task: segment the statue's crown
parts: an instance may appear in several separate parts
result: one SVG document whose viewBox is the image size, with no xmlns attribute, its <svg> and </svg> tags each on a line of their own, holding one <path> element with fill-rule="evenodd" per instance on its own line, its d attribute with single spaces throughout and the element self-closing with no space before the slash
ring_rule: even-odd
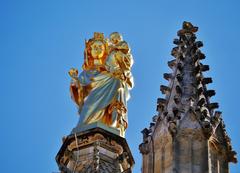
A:
<svg viewBox="0 0 240 173">
<path fill-rule="evenodd" d="M 86 49 L 89 49 L 91 44 L 92 44 L 96 41 L 100 41 L 104 43 L 106 46 L 106 42 L 107 44 L 105 37 L 104 39 L 104 34 L 99 32 L 94 32 L 94 34 L 93 38 L 90 39 L 85 41 Z"/>
<path fill-rule="evenodd" d="M 103 41 L 104 39 L 104 34 L 103 33 L 95 32 L 94 32 L 94 38 L 92 39 L 96 40 L 100 40 Z"/>
</svg>

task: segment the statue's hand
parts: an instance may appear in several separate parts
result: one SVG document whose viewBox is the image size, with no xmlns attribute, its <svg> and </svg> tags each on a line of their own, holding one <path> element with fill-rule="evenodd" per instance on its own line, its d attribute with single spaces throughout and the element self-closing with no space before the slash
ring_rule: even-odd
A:
<svg viewBox="0 0 240 173">
<path fill-rule="evenodd" d="M 68 73 L 72 79 L 77 80 L 78 78 L 78 70 L 74 68 L 71 68 Z"/>
<path fill-rule="evenodd" d="M 84 100 L 83 93 L 83 87 L 82 87 L 78 78 L 78 70 L 74 68 L 71 68 L 68 73 L 69 73 L 69 74 L 72 79 L 70 83 L 70 89 L 71 97 L 78 106 L 81 106 L 83 103 L 83 98 Z"/>
</svg>

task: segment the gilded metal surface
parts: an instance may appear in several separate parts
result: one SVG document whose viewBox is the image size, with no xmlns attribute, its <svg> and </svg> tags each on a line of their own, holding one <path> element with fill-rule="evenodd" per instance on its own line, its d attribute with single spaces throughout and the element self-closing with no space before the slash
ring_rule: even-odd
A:
<svg viewBox="0 0 240 173">
<path fill-rule="evenodd" d="M 76 69 L 72 69 L 68 72 L 72 79 L 71 81 L 70 88 L 71 97 L 78 106 L 80 115 L 79 124 L 88 124 L 100 121 L 101 122 L 110 127 L 119 129 L 123 138 L 128 124 L 127 115 L 127 100 L 130 98 L 129 91 L 133 86 L 133 78 L 131 72 L 131 68 L 133 64 L 133 59 L 127 42 L 123 40 L 122 36 L 119 33 L 115 32 L 110 35 L 110 39 L 104 38 L 103 33 L 94 33 L 94 37 L 85 42 L 86 46 L 84 56 L 84 63 L 82 67 L 83 71 L 78 75 L 78 71 Z"/>
</svg>

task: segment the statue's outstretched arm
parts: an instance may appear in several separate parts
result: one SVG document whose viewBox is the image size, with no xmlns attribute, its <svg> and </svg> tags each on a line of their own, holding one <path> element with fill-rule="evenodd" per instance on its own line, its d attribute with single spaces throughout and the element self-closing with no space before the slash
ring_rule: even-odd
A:
<svg viewBox="0 0 240 173">
<path fill-rule="evenodd" d="M 81 86 L 81 85 L 78 78 L 78 70 L 73 68 L 69 70 L 69 74 L 72 79 L 70 85 L 70 91 L 72 100 L 76 103 L 79 107 L 82 106 L 83 102 L 83 86 Z"/>
</svg>

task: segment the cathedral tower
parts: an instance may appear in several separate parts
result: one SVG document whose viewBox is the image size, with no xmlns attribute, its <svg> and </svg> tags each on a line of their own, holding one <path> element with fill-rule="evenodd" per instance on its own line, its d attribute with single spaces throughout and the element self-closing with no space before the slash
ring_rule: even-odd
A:
<svg viewBox="0 0 240 173">
<path fill-rule="evenodd" d="M 172 49 L 171 55 L 176 58 L 168 62 L 168 66 L 172 69 L 172 73 L 166 73 L 162 76 L 170 82 L 168 86 L 161 85 L 160 90 L 165 96 L 165 98 L 158 98 L 157 103 L 157 109 L 158 115 L 154 116 L 149 128 L 145 128 L 142 132 L 143 136 L 143 142 L 139 147 L 143 159 L 142 166 L 142 173 L 229 173 L 229 162 L 237 163 L 236 152 L 232 150 L 230 139 L 226 132 L 224 123 L 220 111 L 216 110 L 219 106 L 218 103 L 211 102 L 210 98 L 215 95 L 215 91 L 207 89 L 207 84 L 212 83 L 212 78 L 208 77 L 204 77 L 204 72 L 209 70 L 209 66 L 201 63 L 205 56 L 200 49 L 203 45 L 202 41 L 197 41 L 195 33 L 199 29 L 188 22 L 184 22 L 182 29 L 177 32 L 178 38 L 172 42 L 177 46 Z"/>
</svg>

